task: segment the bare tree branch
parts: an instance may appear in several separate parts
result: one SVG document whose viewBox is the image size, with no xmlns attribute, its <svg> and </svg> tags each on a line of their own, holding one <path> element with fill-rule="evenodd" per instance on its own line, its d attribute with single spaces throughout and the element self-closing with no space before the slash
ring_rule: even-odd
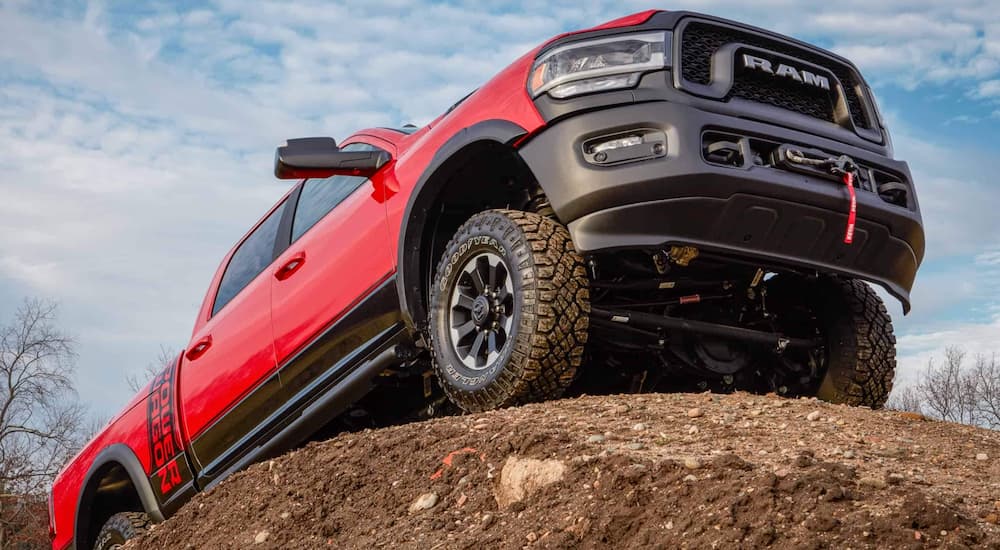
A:
<svg viewBox="0 0 1000 550">
<path fill-rule="evenodd" d="M 945 362 L 939 365 L 929 362 L 918 389 L 930 415 L 948 421 L 967 424 L 976 424 L 976 388 L 973 378 L 962 368 L 966 353 L 958 347 L 950 347 L 945 350 Z"/>
<path fill-rule="evenodd" d="M 924 414 L 922 404 L 921 406 L 922 399 L 917 387 L 911 386 L 904 386 L 896 384 L 897 389 L 891 395 L 889 400 L 886 405 L 886 408 L 892 410 L 912 412 L 920 414 Z"/>
<path fill-rule="evenodd" d="M 972 366 L 967 365 L 965 352 L 956 346 L 945 349 L 944 361 L 940 363 L 930 360 L 917 385 L 903 387 L 899 384 L 888 405 L 892 409 L 913 411 L 943 420 L 1000 430 L 1000 363 L 996 354 L 989 356 L 977 356 Z"/>
<path fill-rule="evenodd" d="M 148 382 L 170 365 L 177 359 L 177 352 L 166 346 L 161 345 L 159 352 L 155 361 L 146 365 L 140 374 L 130 374 L 126 376 L 126 381 L 130 389 L 134 392 L 138 392 L 144 388 Z"/>
<path fill-rule="evenodd" d="M 75 352 L 73 340 L 55 327 L 57 309 L 54 303 L 29 298 L 17 309 L 12 318 L 0 327 L 0 492 L 9 498 L 0 499 L 0 538 L 8 539 L 5 535 L 24 531 L 39 514 L 44 518 L 46 489 L 58 470 L 81 444 L 81 427 L 86 417 L 85 407 L 79 403 L 73 385 Z"/>
<path fill-rule="evenodd" d="M 995 353 L 989 359 L 984 356 L 977 357 L 971 373 L 976 395 L 975 408 L 978 421 L 981 425 L 994 429 L 1000 428 L 1000 364 Z"/>
</svg>

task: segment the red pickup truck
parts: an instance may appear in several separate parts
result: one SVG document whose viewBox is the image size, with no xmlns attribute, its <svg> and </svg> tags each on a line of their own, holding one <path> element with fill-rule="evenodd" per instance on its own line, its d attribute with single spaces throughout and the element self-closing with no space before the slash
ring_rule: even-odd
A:
<svg viewBox="0 0 1000 550">
<path fill-rule="evenodd" d="M 851 62 L 816 47 L 746 25 L 686 12 L 647 11 L 555 38 L 533 50 L 423 128 L 362 130 L 338 144 L 331 138 L 291 139 L 277 150 L 275 174 L 298 182 L 231 250 L 212 279 L 185 351 L 126 406 L 57 476 L 50 496 L 53 549 L 115 548 L 240 468 L 293 447 L 381 391 L 372 411 L 477 411 L 559 396 L 574 384 L 618 391 L 678 388 L 772 392 L 878 407 L 887 399 L 895 365 L 895 343 L 886 307 L 865 281 L 882 286 L 909 309 L 909 293 L 924 250 L 924 232 L 908 165 L 894 159 L 888 133 L 870 89 Z"/>
</svg>

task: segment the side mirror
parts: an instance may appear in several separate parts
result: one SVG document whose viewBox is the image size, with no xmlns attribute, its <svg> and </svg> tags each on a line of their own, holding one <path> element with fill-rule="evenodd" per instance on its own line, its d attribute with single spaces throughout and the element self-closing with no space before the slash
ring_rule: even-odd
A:
<svg viewBox="0 0 1000 550">
<path fill-rule="evenodd" d="M 382 151 L 341 151 L 333 138 L 325 137 L 290 139 L 276 150 L 274 174 L 279 179 L 324 178 L 336 175 L 348 175 L 369 177 L 389 160 L 388 154 Z"/>
</svg>

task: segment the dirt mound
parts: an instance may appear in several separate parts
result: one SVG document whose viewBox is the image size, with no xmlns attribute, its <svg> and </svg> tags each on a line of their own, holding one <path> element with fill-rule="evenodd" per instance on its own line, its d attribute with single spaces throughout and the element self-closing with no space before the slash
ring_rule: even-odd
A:
<svg viewBox="0 0 1000 550">
<path fill-rule="evenodd" d="M 195 500 L 136 544 L 138 548 L 396 548 L 578 548 L 845 548 L 1000 548 L 1000 465 L 1000 433 L 926 420 L 919 416 L 757 396 L 672 394 L 581 398 L 344 435 L 239 473 Z"/>
</svg>

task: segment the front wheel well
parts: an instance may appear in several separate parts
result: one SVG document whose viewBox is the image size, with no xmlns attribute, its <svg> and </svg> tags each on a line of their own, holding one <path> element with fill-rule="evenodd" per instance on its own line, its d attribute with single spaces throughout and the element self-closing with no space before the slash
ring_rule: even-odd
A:
<svg viewBox="0 0 1000 550">
<path fill-rule="evenodd" d="M 408 312 L 417 329 L 423 329 L 426 323 L 429 288 L 435 266 L 450 239 L 462 224 L 476 213 L 498 208 L 529 211 L 555 217 L 548 201 L 531 171 L 514 148 L 508 144 L 492 140 L 482 140 L 470 144 L 455 153 L 425 182 L 424 187 L 432 196 L 417 197 L 427 204 L 419 210 L 426 216 L 419 230 L 419 238 L 412 234 L 405 237 L 404 244 L 417 245 L 412 248 L 419 256 L 417 266 L 409 266 L 417 273 L 405 273 L 409 284 L 406 289 Z M 405 248 L 400 262 L 405 264 Z"/>
</svg>

